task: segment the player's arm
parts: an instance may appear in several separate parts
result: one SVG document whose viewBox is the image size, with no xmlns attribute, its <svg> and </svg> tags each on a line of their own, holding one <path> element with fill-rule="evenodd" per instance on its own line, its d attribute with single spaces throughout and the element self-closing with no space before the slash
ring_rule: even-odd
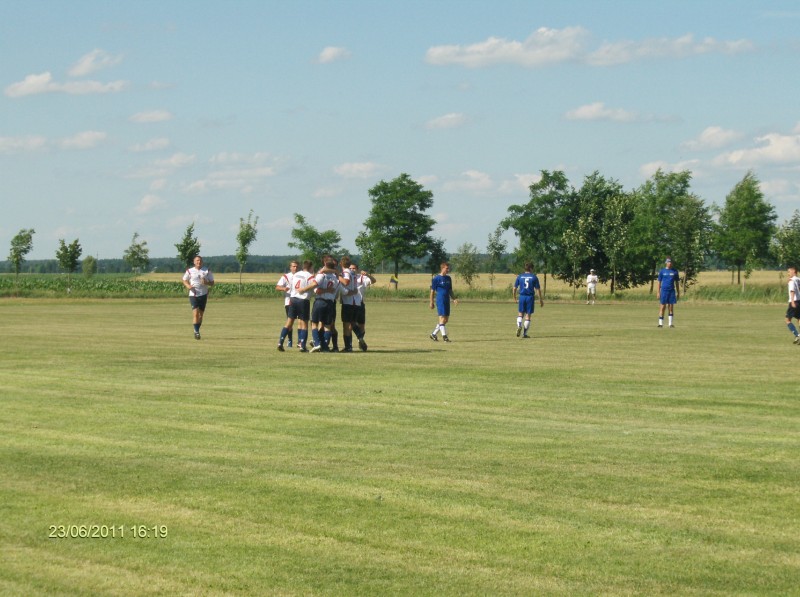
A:
<svg viewBox="0 0 800 597">
<path fill-rule="evenodd" d="M 432 287 L 430 293 L 430 309 L 434 309 L 434 305 L 435 291 Z"/>
<path fill-rule="evenodd" d="M 540 306 L 541 307 L 543 307 L 543 297 L 542 292 L 540 287 L 535 289 L 539 296 Z"/>
<path fill-rule="evenodd" d="M 300 293 L 304 293 L 313 289 L 317 287 L 319 283 L 316 279 L 317 278 L 311 278 L 308 282 L 308 284 L 300 288 L 298 288 L 297 292 Z"/>
<path fill-rule="evenodd" d="M 452 289 L 451 289 L 449 294 L 451 299 L 453 300 L 454 304 L 458 305 L 458 299 L 453 292 Z"/>
<path fill-rule="evenodd" d="M 369 279 L 372 284 L 374 284 L 376 283 L 376 279 L 374 276 L 367 272 L 362 270 L 361 273 L 361 275 L 365 276 Z"/>
</svg>

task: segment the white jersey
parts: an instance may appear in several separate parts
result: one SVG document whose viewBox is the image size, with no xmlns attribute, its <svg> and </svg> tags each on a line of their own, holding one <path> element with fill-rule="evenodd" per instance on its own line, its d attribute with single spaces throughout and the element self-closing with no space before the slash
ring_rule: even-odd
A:
<svg viewBox="0 0 800 597">
<path fill-rule="evenodd" d="M 331 301 L 335 301 L 339 285 L 338 276 L 334 273 L 319 273 L 314 277 L 317 283 L 317 287 L 319 290 L 318 296 L 319 298 Z"/>
<path fill-rule="evenodd" d="M 800 301 L 800 277 L 794 276 L 788 280 L 788 289 L 789 303 L 793 300 Z"/>
<path fill-rule="evenodd" d="M 595 289 L 599 281 L 598 276 L 595 274 L 589 274 L 587 277 L 586 282 L 588 290 L 589 289 Z"/>
<path fill-rule="evenodd" d="M 341 285 L 341 302 L 345 305 L 353 305 L 357 304 L 357 276 L 348 269 L 342 272 L 342 278 L 346 279 L 347 283 Z"/>
<path fill-rule="evenodd" d="M 309 292 L 299 292 L 299 289 L 308 285 L 310 279 L 314 277 L 313 274 L 304 270 L 296 272 L 293 276 L 292 282 L 292 286 L 290 294 L 291 298 L 306 300 L 309 300 Z"/>
<path fill-rule="evenodd" d="M 354 304 L 359 305 L 363 303 L 364 296 L 366 289 L 372 285 L 372 280 L 367 276 L 360 273 L 357 277 L 357 292 L 356 299 Z"/>
<path fill-rule="evenodd" d="M 296 274 L 290 272 L 283 274 L 275 286 L 280 286 L 288 288 L 284 291 L 285 297 L 284 304 L 289 306 L 291 297 L 291 290 L 293 283 L 293 278 Z"/>
<path fill-rule="evenodd" d="M 206 266 L 199 269 L 194 266 L 186 270 L 182 280 L 190 282 L 191 288 L 189 291 L 189 296 L 195 296 L 197 297 L 207 295 L 209 292 L 209 286 L 205 283 L 214 281 L 213 275 Z"/>
</svg>

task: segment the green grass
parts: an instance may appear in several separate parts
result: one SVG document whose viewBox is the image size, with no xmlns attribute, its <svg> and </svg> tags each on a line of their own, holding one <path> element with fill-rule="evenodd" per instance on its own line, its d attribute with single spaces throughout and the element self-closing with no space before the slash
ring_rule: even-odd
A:
<svg viewBox="0 0 800 597">
<path fill-rule="evenodd" d="M 274 349 L 284 313 L 279 298 L 248 300 L 211 298 L 201 342 L 192 339 L 187 300 L 3 300 L 0 310 L 0 594 L 19 595 L 800 595 L 800 412 L 795 371 L 800 353 L 782 323 L 783 305 L 679 303 L 675 329 L 657 329 L 655 303 L 547 304 L 534 315 L 534 340 L 514 338 L 514 303 L 463 303 L 453 309 L 449 346 L 426 339 L 436 320 L 425 302 L 369 302 L 366 354 L 280 354 Z M 51 525 L 124 525 L 124 538 L 48 538 Z M 131 525 L 167 525 L 167 538 L 133 538 Z"/>
</svg>

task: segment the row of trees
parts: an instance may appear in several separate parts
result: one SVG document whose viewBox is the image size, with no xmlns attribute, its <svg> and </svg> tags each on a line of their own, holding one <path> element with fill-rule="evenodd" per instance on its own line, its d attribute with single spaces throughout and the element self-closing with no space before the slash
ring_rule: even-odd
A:
<svg viewBox="0 0 800 597">
<path fill-rule="evenodd" d="M 680 269 L 685 290 L 710 261 L 729 268 L 740 284 L 754 268 L 771 263 L 800 263 L 800 211 L 777 229 L 775 209 L 765 199 L 756 176 L 751 171 L 730 191 L 723 206 L 707 205 L 691 189 L 690 171 L 667 173 L 660 170 L 639 187 L 627 192 L 620 183 L 595 172 L 585 177 L 579 189 L 572 186 L 563 171 L 542 171 L 540 180 L 530 186 L 527 203 L 510 205 L 506 216 L 489 236 L 484 258 L 470 242 L 463 245 L 451 257 L 444 249 L 445 240 L 431 236 L 435 221 L 427 212 L 433 206 L 433 194 L 405 173 L 390 181 L 382 181 L 370 189 L 371 210 L 356 240 L 361 266 L 371 270 L 388 261 L 396 275 L 413 261 L 426 260 L 427 269 L 436 273 L 442 260 L 451 260 L 455 270 L 470 287 L 480 271 L 488 271 L 492 286 L 495 272 L 503 269 L 507 244 L 501 238 L 504 231 L 512 230 L 520 243 L 513 253 L 516 267 L 531 259 L 543 275 L 545 290 L 549 274 L 578 287 L 591 267 L 596 270 L 602 282 L 610 282 L 612 291 L 650 283 L 667 254 Z M 288 246 L 298 251 L 300 259 L 318 260 L 321 255 L 349 253 L 341 244 L 341 235 L 335 230 L 317 231 L 302 214 L 294 214 L 295 223 Z M 236 240 L 240 279 L 250 255 L 248 250 L 257 237 L 258 218 L 251 209 L 247 219 L 241 218 Z M 122 257 L 134 272 L 147 270 L 150 262 L 148 245 L 136 232 Z M 32 246 L 33 229 L 23 229 L 13 240 L 9 261 L 16 275 Z M 193 223 L 189 225 L 176 247 L 180 263 L 187 264 L 201 251 Z M 81 249 L 77 239 L 68 246 L 62 238 L 57 256 L 60 268 L 71 274 L 77 269 Z M 97 265 L 93 257 L 83 261 L 84 273 Z"/>
</svg>

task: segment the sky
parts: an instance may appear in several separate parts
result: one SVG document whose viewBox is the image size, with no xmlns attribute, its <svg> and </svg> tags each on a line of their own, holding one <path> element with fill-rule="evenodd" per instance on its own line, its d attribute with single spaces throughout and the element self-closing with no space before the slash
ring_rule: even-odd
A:
<svg viewBox="0 0 800 597">
<path fill-rule="evenodd" d="M 722 205 L 733 186 L 752 170 L 782 224 L 800 204 L 800 3 L 794 1 L 684 0 L 156 0 L 0 0 L 0 250 L 22 229 L 36 229 L 28 260 L 54 258 L 60 240 L 79 240 L 85 257 L 120 258 L 137 232 L 154 257 L 174 257 L 186 227 L 193 222 L 204 255 L 233 255 L 240 221 L 252 211 L 258 218 L 258 237 L 249 249 L 253 255 L 288 255 L 295 212 L 320 231 L 336 229 L 344 247 L 356 253 L 355 239 L 371 209 L 369 188 L 406 173 L 433 193 L 434 233 L 451 253 L 467 242 L 482 252 L 510 205 L 523 204 L 542 170 L 563 170 L 576 189 L 595 170 L 632 191 L 658 171 L 692 171 L 692 191 L 710 205 Z M 510 250 L 517 245 L 512 232 L 505 233 Z"/>
</svg>

